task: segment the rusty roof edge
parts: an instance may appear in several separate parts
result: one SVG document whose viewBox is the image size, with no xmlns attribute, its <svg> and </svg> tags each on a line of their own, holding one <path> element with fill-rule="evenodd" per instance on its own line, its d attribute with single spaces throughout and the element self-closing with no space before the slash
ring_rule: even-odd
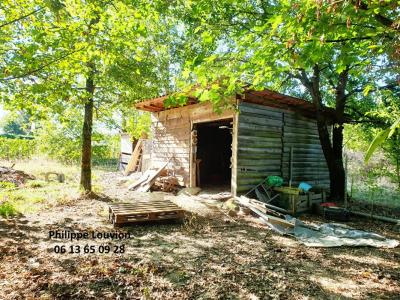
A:
<svg viewBox="0 0 400 300">
<path fill-rule="evenodd" d="M 313 103 L 304 99 L 288 95 L 283 94 L 269 89 L 265 89 L 260 91 L 250 89 L 246 89 L 243 94 L 236 94 L 237 98 L 243 101 L 246 101 L 246 96 L 245 98 L 246 93 L 258 95 L 260 97 L 268 97 L 268 95 L 262 93 L 270 93 L 277 96 L 284 98 L 287 100 L 295 101 L 309 106 L 310 107 L 303 107 L 303 109 L 314 108 Z M 164 101 L 173 94 L 167 94 L 165 95 L 148 99 L 144 99 L 139 102 L 135 103 L 134 106 L 139 109 L 143 107 L 152 102 L 159 101 Z M 336 114 L 336 110 L 331 107 L 323 106 L 321 110 L 323 112 L 330 114 L 333 119 L 335 119 Z M 345 122 L 349 122 L 352 120 L 349 115 L 345 115 Z M 301 107 L 301 105 L 297 105 L 293 103 L 285 103 L 288 105 L 295 107 Z M 282 100 L 276 99 L 268 99 L 274 101 L 280 101 Z M 169 108 L 165 108 L 165 110 L 175 108 L 174 106 Z M 186 105 L 190 105 L 194 103 L 190 103 Z M 333 120 L 336 122 L 338 120 Z"/>
</svg>

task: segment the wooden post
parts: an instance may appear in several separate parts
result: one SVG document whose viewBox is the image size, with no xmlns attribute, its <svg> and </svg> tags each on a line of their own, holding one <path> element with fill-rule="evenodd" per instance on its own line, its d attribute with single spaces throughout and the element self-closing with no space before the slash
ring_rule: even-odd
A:
<svg viewBox="0 0 400 300">
<path fill-rule="evenodd" d="M 200 178 L 200 164 L 202 160 L 200 159 L 196 159 L 196 186 L 199 187 L 200 187 L 201 183 Z"/>
<path fill-rule="evenodd" d="M 296 205 L 297 207 L 296 195 L 290 194 L 289 197 L 290 201 L 292 204 L 292 215 L 295 215 L 297 210 L 297 209 Z"/>
<path fill-rule="evenodd" d="M 190 182 L 189 186 L 192 187 L 196 187 L 197 181 L 196 177 L 197 164 L 196 166 L 197 154 L 197 131 L 194 127 L 192 122 L 191 126 L 192 130 L 191 129 L 190 142 L 190 168 L 189 172 L 190 178 Z"/>
<path fill-rule="evenodd" d="M 292 177 L 293 161 L 293 147 L 290 147 L 290 157 L 289 172 L 289 187 L 293 186 L 292 185 Z"/>
</svg>

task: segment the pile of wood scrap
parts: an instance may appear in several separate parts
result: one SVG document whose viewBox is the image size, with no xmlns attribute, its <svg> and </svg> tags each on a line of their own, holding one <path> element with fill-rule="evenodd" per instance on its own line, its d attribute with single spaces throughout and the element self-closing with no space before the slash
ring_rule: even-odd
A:
<svg viewBox="0 0 400 300">
<path fill-rule="evenodd" d="M 170 173 L 166 170 L 167 164 L 168 166 L 169 161 L 165 163 L 158 169 L 150 169 L 143 173 L 143 174 L 138 180 L 128 187 L 129 190 L 133 190 L 141 192 L 146 192 L 150 190 L 150 189 L 155 190 L 169 192 L 177 192 L 180 188 L 178 180 L 175 176 L 167 174 Z"/>
<path fill-rule="evenodd" d="M 259 216 L 262 221 L 269 226 L 274 230 L 282 234 L 288 234 L 290 235 L 293 230 L 295 225 L 293 223 L 286 220 L 284 215 L 277 211 L 268 207 L 267 204 L 257 200 L 248 198 L 244 196 L 239 197 L 235 197 L 235 199 L 239 204 L 248 208 L 254 213 Z"/>
<path fill-rule="evenodd" d="M 316 247 L 363 246 L 390 248 L 394 248 L 399 245 L 399 241 L 392 239 L 388 239 L 378 234 L 370 232 L 355 229 L 343 224 L 335 223 L 327 223 L 319 225 L 315 224 L 307 224 L 299 220 L 288 215 L 283 215 L 278 212 L 274 212 L 280 216 L 276 217 L 268 214 L 271 210 L 262 202 L 242 196 L 234 198 L 239 204 L 246 207 L 259 216 L 262 221 L 272 229 L 280 234 L 293 236 L 301 243 L 309 247 Z"/>
<path fill-rule="evenodd" d="M 156 191 L 162 191 L 166 192 L 177 193 L 180 189 L 181 188 L 179 184 L 178 180 L 175 176 L 171 176 L 165 175 L 167 176 L 160 176 L 156 179 L 154 184 L 151 188 L 151 190 Z"/>
<path fill-rule="evenodd" d="M 17 186 L 22 186 L 26 181 L 27 180 L 33 180 L 36 178 L 35 177 L 22 171 L 13 169 L 12 167 L 10 168 L 2 166 L 0 166 L 0 181 L 5 182 L 9 182 L 13 183 Z"/>
</svg>

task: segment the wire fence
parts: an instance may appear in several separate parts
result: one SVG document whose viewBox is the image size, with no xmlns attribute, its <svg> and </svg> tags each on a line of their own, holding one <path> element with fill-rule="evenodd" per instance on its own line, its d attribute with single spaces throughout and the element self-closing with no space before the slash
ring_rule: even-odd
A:
<svg viewBox="0 0 400 300">
<path fill-rule="evenodd" d="M 346 152 L 347 160 L 347 192 L 352 203 L 358 204 L 366 209 L 378 214 L 387 215 L 392 210 L 394 214 L 398 214 L 400 211 L 400 192 L 399 185 L 393 173 L 393 167 L 381 156 L 375 157 L 373 161 L 367 164 L 364 162 L 364 158 L 362 153 L 348 151 Z"/>
</svg>

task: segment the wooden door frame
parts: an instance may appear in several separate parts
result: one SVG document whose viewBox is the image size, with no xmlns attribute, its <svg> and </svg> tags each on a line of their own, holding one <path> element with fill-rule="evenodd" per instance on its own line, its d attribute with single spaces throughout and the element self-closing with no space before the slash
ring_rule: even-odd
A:
<svg viewBox="0 0 400 300">
<path fill-rule="evenodd" d="M 190 158 L 189 166 L 190 170 L 189 175 L 190 173 L 189 187 L 197 187 L 196 183 L 197 181 L 196 169 L 197 149 L 197 142 L 195 146 L 193 143 L 193 132 L 195 130 L 195 126 L 199 124 L 214 122 L 221 121 L 228 121 L 228 120 L 232 121 L 232 142 L 231 147 L 232 151 L 231 158 L 231 192 L 236 194 L 236 157 L 237 153 L 236 149 L 237 141 L 237 112 L 233 116 L 229 117 L 225 117 L 212 119 L 195 121 L 191 121 L 190 128 L 190 155 L 189 160 Z"/>
</svg>

